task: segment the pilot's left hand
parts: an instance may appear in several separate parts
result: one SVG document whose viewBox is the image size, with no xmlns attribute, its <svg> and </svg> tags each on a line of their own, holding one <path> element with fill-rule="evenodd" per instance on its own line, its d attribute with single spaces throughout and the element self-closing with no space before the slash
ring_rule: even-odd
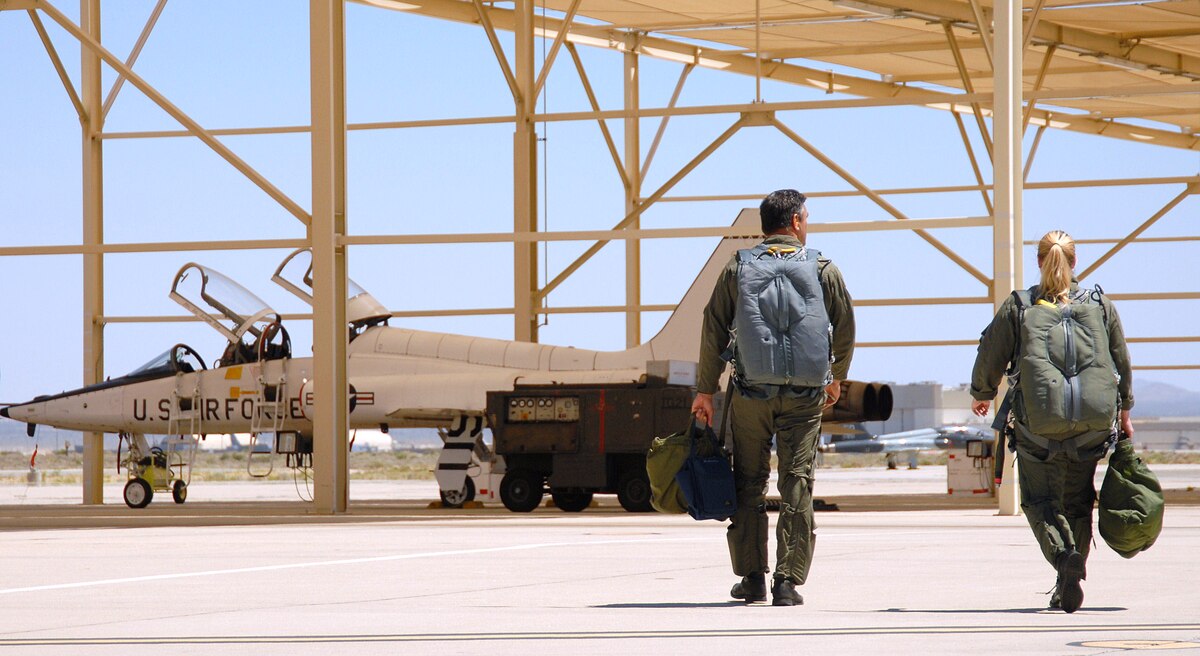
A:
<svg viewBox="0 0 1200 656">
<path fill-rule="evenodd" d="M 990 409 L 991 401 L 987 400 L 974 400 L 971 407 L 973 413 L 977 416 L 983 417 L 987 415 Z"/>
<path fill-rule="evenodd" d="M 706 425 L 711 426 L 714 412 L 713 401 L 713 394 L 697 393 L 696 397 L 692 405 L 691 412 L 696 419 L 703 421 Z"/>
<path fill-rule="evenodd" d="M 835 380 L 824 387 L 825 399 L 824 408 L 834 407 L 840 398 L 842 381 Z"/>
</svg>

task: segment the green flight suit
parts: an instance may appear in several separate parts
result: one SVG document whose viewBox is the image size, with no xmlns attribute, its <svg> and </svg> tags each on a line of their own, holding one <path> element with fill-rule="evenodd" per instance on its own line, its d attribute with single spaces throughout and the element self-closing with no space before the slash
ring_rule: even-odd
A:
<svg viewBox="0 0 1200 656">
<path fill-rule="evenodd" d="M 1018 430 L 1016 440 L 1021 506 L 1045 558 L 1054 567 L 1061 553 L 1073 548 L 1087 560 L 1092 537 L 1093 511 L 1096 495 L 1094 476 L 1098 461 L 1107 451 L 1108 443 L 1103 443 L 1080 451 L 1077 455 L 1059 452 L 1048 458 L 1049 452 L 1021 435 Z M 1017 303 L 1011 295 L 1001 306 L 991 323 L 982 334 L 972 376 L 971 396 L 977 400 L 994 400 L 1000 382 L 1014 354 L 1019 335 Z M 1111 357 L 1120 377 L 1118 388 L 1122 409 L 1129 410 L 1133 405 L 1131 363 L 1122 326 L 1116 309 L 1107 298 L 1102 296 L 1100 301 L 1105 307 Z M 1014 403 L 1014 414 L 1018 421 L 1023 421 L 1021 403 Z M 1072 280 L 1071 295 L 1078 291 L 1078 283 Z"/>
<path fill-rule="evenodd" d="M 730 423 L 738 507 L 726 534 L 734 573 L 740 576 L 768 571 L 768 519 L 765 509 L 765 494 L 769 475 L 772 437 L 776 440 L 780 471 L 778 486 L 782 504 L 776 529 L 777 547 L 775 575 L 803 585 L 807 577 L 815 541 L 812 504 L 815 453 L 819 438 L 824 396 L 823 388 L 737 388 L 730 401 Z M 716 393 L 726 362 L 721 356 L 729 348 L 738 300 L 736 256 L 722 271 L 704 314 L 697 388 L 700 393 Z M 846 379 L 853 351 L 855 327 L 852 303 L 839 270 L 828 258 L 820 257 L 819 274 L 826 309 L 833 328 L 833 379 Z M 803 244 L 790 235 L 777 235 L 766 238 L 763 243 L 799 247 Z"/>
</svg>

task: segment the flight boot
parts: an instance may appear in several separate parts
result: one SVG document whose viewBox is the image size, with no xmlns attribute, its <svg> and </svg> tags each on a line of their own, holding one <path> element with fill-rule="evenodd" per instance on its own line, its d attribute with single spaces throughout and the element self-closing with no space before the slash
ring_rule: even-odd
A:
<svg viewBox="0 0 1200 656">
<path fill-rule="evenodd" d="M 1085 562 L 1082 554 L 1072 548 L 1060 554 L 1057 560 L 1058 582 L 1056 591 L 1052 598 L 1052 608 L 1055 597 L 1059 600 L 1062 609 L 1067 613 L 1072 613 L 1079 609 L 1083 603 L 1084 595 L 1080 582 L 1084 575 Z"/>
<path fill-rule="evenodd" d="M 732 588 L 730 593 L 733 598 L 745 601 L 747 603 L 761 602 L 766 600 L 766 590 L 765 573 L 761 572 L 745 575 L 741 581 L 735 584 Z"/>
<path fill-rule="evenodd" d="M 777 606 L 794 606 L 803 605 L 804 601 L 802 596 L 796 590 L 795 583 L 789 579 L 783 578 L 774 578 L 772 586 L 772 594 L 773 598 L 772 605 Z"/>
</svg>

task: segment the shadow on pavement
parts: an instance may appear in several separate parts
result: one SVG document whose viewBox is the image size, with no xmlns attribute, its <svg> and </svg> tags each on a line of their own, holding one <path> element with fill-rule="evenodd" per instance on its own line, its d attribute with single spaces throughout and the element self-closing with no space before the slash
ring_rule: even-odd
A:
<svg viewBox="0 0 1200 656">
<path fill-rule="evenodd" d="M 663 609 L 676 608 L 715 608 L 745 606 L 749 604 L 740 601 L 730 600 L 731 601 L 713 602 L 673 602 L 651 603 L 620 603 L 589 606 L 593 608 L 637 608 L 650 609 L 659 608 Z"/>
<path fill-rule="evenodd" d="M 922 609 L 890 608 L 874 612 L 893 613 L 918 613 L 941 614 L 982 614 L 1001 613 L 1024 614 L 1062 614 L 1062 610 L 1053 610 L 1044 607 L 1040 608 L 994 609 Z M 1123 607 L 1083 607 L 1078 612 L 1119 612 L 1129 610 Z"/>
</svg>

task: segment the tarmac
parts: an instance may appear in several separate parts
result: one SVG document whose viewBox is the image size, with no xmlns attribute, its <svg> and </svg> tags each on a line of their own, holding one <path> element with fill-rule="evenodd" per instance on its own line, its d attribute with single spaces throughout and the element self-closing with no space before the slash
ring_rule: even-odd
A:
<svg viewBox="0 0 1200 656">
<path fill-rule="evenodd" d="M 727 596 L 732 583 L 722 523 L 672 515 L 626 513 L 608 496 L 580 514 L 545 507 L 528 514 L 509 513 L 496 503 L 464 510 L 428 509 L 437 488 L 429 481 L 353 481 L 351 512 L 333 516 L 314 515 L 289 483 L 196 483 L 182 506 L 161 498 L 140 511 L 121 505 L 118 485 L 106 490 L 104 506 L 81 506 L 75 487 L 0 486 L 0 652 L 8 654 L 128 654 L 134 650 L 173 654 L 643 654 L 803 653 L 808 654 L 1104 654 L 1150 648 L 1200 654 L 1200 479 L 1200 466 L 1157 466 L 1169 494 L 1164 533 L 1151 550 L 1125 561 L 1099 540 L 1089 561 L 1083 608 L 1072 615 L 1046 609 L 1055 573 L 1042 558 L 1023 516 L 997 516 L 991 501 L 946 497 L 944 470 L 819 470 L 816 493 L 843 510 L 817 513 L 819 542 L 800 608 L 738 603 Z M 941 500 L 941 509 L 855 511 L 869 498 L 892 499 L 891 509 L 921 507 L 914 499 Z"/>
</svg>

